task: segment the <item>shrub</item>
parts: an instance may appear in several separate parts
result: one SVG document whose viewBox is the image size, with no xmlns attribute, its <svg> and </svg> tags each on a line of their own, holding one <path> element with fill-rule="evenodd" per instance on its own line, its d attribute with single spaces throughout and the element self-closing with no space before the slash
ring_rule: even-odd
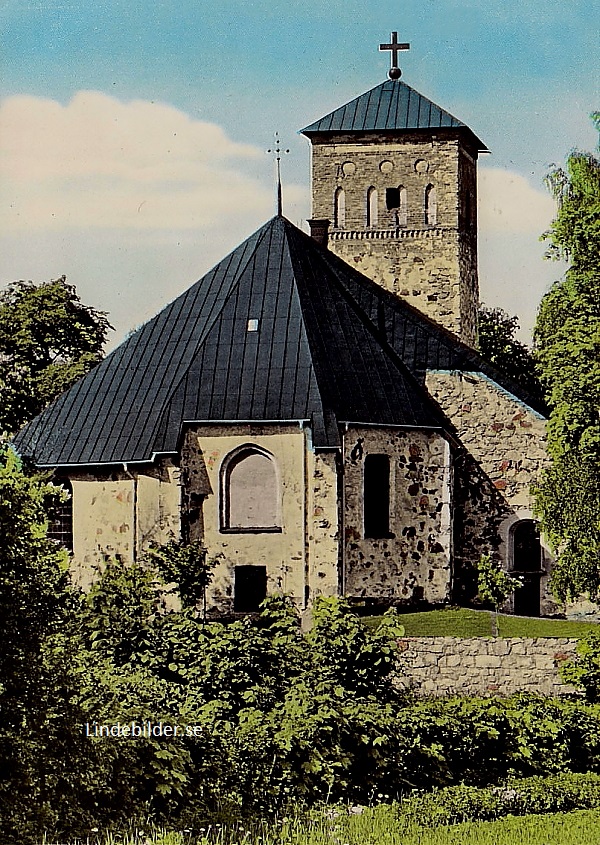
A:
<svg viewBox="0 0 600 845">
<path fill-rule="evenodd" d="M 498 819 L 507 815 L 522 815 L 567 812 L 578 809 L 591 809 L 600 808 L 600 775 L 587 773 L 568 774 L 508 780 L 499 786 L 483 788 L 461 785 L 440 789 L 427 794 L 412 795 L 401 802 L 398 809 L 399 817 L 423 826 L 449 825 L 469 821 L 482 821 Z"/>
<path fill-rule="evenodd" d="M 592 630 L 579 640 L 575 659 L 562 663 L 560 670 L 561 677 L 565 682 L 584 689 L 587 700 L 594 703 L 600 701 L 600 630 Z"/>
</svg>

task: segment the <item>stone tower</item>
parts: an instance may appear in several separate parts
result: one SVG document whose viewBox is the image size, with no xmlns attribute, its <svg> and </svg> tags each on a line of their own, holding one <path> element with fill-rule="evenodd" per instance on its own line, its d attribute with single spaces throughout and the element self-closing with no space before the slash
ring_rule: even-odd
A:
<svg viewBox="0 0 600 845">
<path fill-rule="evenodd" d="M 351 265 L 403 298 L 471 345 L 476 343 L 478 294 L 476 165 L 478 153 L 487 149 L 468 127 L 396 78 L 392 78 L 303 129 L 312 146 L 312 218 L 330 220 L 329 247 Z"/>
</svg>

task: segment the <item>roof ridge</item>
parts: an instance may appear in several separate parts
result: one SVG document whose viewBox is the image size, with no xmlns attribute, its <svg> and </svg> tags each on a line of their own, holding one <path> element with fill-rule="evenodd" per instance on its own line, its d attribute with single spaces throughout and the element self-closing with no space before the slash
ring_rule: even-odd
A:
<svg viewBox="0 0 600 845">
<path fill-rule="evenodd" d="M 386 333 L 382 331 L 376 326 L 350 292 L 340 281 L 335 271 L 332 280 L 337 291 L 350 307 L 354 315 L 390 360 L 401 375 L 405 379 L 410 383 L 414 391 L 429 404 L 441 419 L 441 428 L 454 432 L 454 428 L 436 401 L 431 395 L 425 386 L 419 383 L 400 356 L 389 343 Z M 311 237 L 294 226 L 290 224 L 292 235 L 299 240 L 305 239 L 316 247 L 311 254 L 318 255 L 321 260 L 328 253 L 317 245 Z M 317 367 L 314 374 L 319 378 Z M 290 240 L 286 238 L 289 247 L 291 247 Z M 310 347 L 310 335 L 308 341 Z"/>
</svg>

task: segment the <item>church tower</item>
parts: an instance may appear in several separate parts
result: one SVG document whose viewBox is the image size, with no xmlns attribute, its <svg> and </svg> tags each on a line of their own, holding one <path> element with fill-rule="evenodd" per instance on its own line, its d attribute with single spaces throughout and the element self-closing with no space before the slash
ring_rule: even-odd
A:
<svg viewBox="0 0 600 845">
<path fill-rule="evenodd" d="M 476 344 L 478 303 L 476 162 L 479 152 L 488 152 L 476 135 L 464 124 L 401 81 L 396 61 L 397 51 L 409 47 L 397 43 L 397 34 L 392 32 L 392 43 L 379 48 L 392 50 L 390 79 L 301 130 L 312 144 L 312 215 L 315 221 L 330 220 L 329 248 L 351 265 L 401 297 L 472 346 Z"/>
</svg>

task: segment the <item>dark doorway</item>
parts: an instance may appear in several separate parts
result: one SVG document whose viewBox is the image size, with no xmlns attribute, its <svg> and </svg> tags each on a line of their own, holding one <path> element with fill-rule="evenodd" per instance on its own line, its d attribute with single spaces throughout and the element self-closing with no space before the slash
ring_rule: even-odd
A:
<svg viewBox="0 0 600 845">
<path fill-rule="evenodd" d="M 386 455 L 372 454 L 365 457 L 364 466 L 364 533 L 366 538 L 384 538 L 389 536 L 390 484 L 390 458 Z"/>
<path fill-rule="evenodd" d="M 267 575 L 265 566 L 244 565 L 235 567 L 234 594 L 234 612 L 258 612 L 262 601 L 267 597 Z"/>
<path fill-rule="evenodd" d="M 540 616 L 540 579 L 542 574 L 541 561 L 541 548 L 538 525 L 533 520 L 522 520 L 515 525 L 512 532 L 513 558 L 513 572 L 522 582 L 522 586 L 515 590 L 514 599 L 514 613 L 518 615 L 533 616 Z"/>
</svg>

